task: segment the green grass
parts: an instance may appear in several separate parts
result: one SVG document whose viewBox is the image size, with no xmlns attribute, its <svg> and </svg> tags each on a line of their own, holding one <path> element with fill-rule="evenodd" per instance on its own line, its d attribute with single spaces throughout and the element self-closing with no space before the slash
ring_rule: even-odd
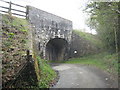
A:
<svg viewBox="0 0 120 90">
<path fill-rule="evenodd" d="M 5 23 L 10 26 L 17 27 L 18 30 L 25 32 L 27 32 L 29 29 L 28 25 L 29 25 L 28 21 L 25 19 L 19 18 L 5 14 L 5 15 L 2 16 L 2 18 L 4 22 Z"/>
<path fill-rule="evenodd" d="M 49 63 L 64 63 L 66 61 L 60 60 L 62 61 L 58 60 L 60 61 L 54 60 L 56 61 L 52 60 L 48 60 Z"/>
<path fill-rule="evenodd" d="M 92 44 L 98 47 L 102 47 L 102 42 L 98 39 L 96 35 L 91 35 L 93 34 L 83 32 L 79 30 L 73 30 L 73 34 L 74 33 L 78 35 L 86 40 L 90 41 Z"/>
<path fill-rule="evenodd" d="M 47 61 L 42 59 L 39 57 L 37 57 L 39 69 L 40 69 L 40 75 L 39 88 L 49 88 L 50 81 L 51 83 L 54 79 L 55 77 L 56 79 L 56 72 L 51 68 L 49 64 L 47 64 Z"/>
<path fill-rule="evenodd" d="M 63 63 L 77 64 L 89 65 L 98 67 L 99 68 L 107 71 L 115 75 L 117 75 L 118 69 L 117 55 L 116 54 L 112 54 L 112 55 L 108 53 L 104 53 L 106 52 L 94 55 L 87 56 L 79 58 L 74 58 L 67 60 L 69 61 L 67 61 Z"/>
</svg>

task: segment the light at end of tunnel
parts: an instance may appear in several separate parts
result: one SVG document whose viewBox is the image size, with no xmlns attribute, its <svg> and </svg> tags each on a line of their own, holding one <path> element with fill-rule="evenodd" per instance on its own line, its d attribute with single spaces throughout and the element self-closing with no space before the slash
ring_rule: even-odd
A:
<svg viewBox="0 0 120 90">
<path fill-rule="evenodd" d="M 76 55 L 77 51 L 77 50 L 75 50 L 74 52 Z"/>
</svg>

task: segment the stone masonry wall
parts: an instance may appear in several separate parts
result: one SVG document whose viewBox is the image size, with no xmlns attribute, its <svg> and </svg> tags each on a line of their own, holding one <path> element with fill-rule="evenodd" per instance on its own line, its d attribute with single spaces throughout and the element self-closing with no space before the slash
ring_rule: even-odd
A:
<svg viewBox="0 0 120 90">
<path fill-rule="evenodd" d="M 72 34 L 70 48 L 69 54 L 69 58 L 78 58 L 82 56 L 92 54 L 97 53 L 98 49 L 98 48 L 93 45 L 90 41 L 84 39 L 78 35 L 73 32 Z"/>
<path fill-rule="evenodd" d="M 36 43 L 34 43 L 36 47 L 36 51 L 38 51 L 39 55 L 42 54 L 43 54 L 43 57 L 45 57 L 45 51 L 46 45 L 49 41 L 50 40 L 56 38 L 60 38 L 65 39 L 70 45 L 72 30 L 72 22 L 70 21 L 55 15 L 44 11 L 30 6 L 27 7 L 29 7 L 29 11 L 28 18 L 30 22 L 33 26 L 34 29 L 33 34 L 35 40 L 34 42 Z"/>
</svg>

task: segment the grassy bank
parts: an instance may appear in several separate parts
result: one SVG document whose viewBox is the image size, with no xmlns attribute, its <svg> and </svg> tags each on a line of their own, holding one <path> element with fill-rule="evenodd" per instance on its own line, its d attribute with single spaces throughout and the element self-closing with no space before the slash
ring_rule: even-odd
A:
<svg viewBox="0 0 120 90">
<path fill-rule="evenodd" d="M 29 23 L 24 19 L 19 18 L 7 15 L 2 15 L 2 45 L 1 49 L 3 59 L 2 57 L 2 84 L 4 85 L 9 82 L 9 81 L 14 79 L 15 74 L 18 72 L 20 67 L 25 63 L 25 59 L 26 51 L 28 47 L 27 48 L 28 37 L 27 39 L 29 28 Z"/>
<path fill-rule="evenodd" d="M 54 83 L 54 80 L 56 77 L 57 76 L 56 73 L 50 66 L 47 62 L 47 61 L 42 59 L 39 57 L 37 57 L 39 69 L 40 71 L 40 77 L 39 84 L 39 88 L 49 88 L 52 83 Z"/>
<path fill-rule="evenodd" d="M 116 54 L 112 54 L 112 55 L 108 53 L 104 52 L 105 53 L 102 53 L 94 55 L 86 56 L 79 58 L 74 58 L 70 59 L 64 63 L 77 64 L 81 64 L 95 66 L 99 68 L 107 71 L 108 72 L 112 73 L 113 75 L 117 75 L 118 69 L 118 64 L 117 60 L 118 58 Z"/>
<path fill-rule="evenodd" d="M 93 45 L 98 47 L 101 48 L 103 46 L 101 40 L 99 40 L 97 36 L 92 34 L 83 32 L 79 30 L 73 30 L 73 32 L 86 40 L 87 40 L 93 44 Z"/>
</svg>

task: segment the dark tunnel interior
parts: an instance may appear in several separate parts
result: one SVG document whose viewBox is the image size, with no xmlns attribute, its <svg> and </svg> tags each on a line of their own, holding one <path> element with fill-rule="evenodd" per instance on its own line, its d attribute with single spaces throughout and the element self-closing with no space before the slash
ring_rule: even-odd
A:
<svg viewBox="0 0 120 90">
<path fill-rule="evenodd" d="M 46 59 L 49 60 L 54 60 L 52 61 L 58 60 L 56 61 L 65 60 L 67 58 L 68 44 L 66 40 L 64 39 L 59 38 L 56 38 L 52 39 L 47 43 L 46 48 Z"/>
</svg>

